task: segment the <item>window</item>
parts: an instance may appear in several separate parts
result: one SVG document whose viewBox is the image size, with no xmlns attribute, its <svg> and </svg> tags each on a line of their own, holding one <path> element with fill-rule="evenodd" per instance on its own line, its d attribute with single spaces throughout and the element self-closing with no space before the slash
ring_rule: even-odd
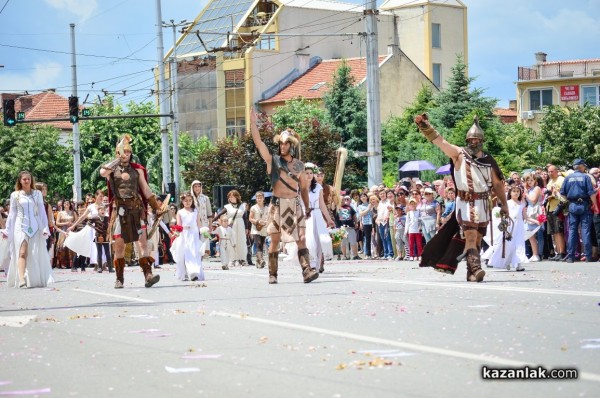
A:
<svg viewBox="0 0 600 398">
<path fill-rule="evenodd" d="M 226 133 L 228 137 L 240 136 L 245 133 L 245 86 L 244 69 L 225 71 L 225 95 L 226 117 Z"/>
<path fill-rule="evenodd" d="M 537 111 L 541 111 L 544 106 L 552 106 L 552 89 L 544 89 L 540 90 L 530 90 L 530 110 Z"/>
<path fill-rule="evenodd" d="M 276 50 L 276 44 L 275 37 L 271 35 L 264 35 L 257 41 L 256 46 L 257 49 L 268 50 Z"/>
<path fill-rule="evenodd" d="M 441 74 L 441 64 L 437 63 L 433 63 L 433 83 L 437 86 L 435 87 L 441 88 L 442 77 Z"/>
<path fill-rule="evenodd" d="M 583 93 L 582 98 L 582 104 L 588 103 L 593 106 L 600 106 L 600 85 L 596 86 L 582 86 Z"/>
<path fill-rule="evenodd" d="M 432 23 L 432 48 L 441 48 L 441 25 L 436 23 Z"/>
</svg>

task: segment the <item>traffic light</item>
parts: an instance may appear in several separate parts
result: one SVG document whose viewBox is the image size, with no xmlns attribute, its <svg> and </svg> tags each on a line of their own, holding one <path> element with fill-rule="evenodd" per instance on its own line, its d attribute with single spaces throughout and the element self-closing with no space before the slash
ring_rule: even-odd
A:
<svg viewBox="0 0 600 398">
<path fill-rule="evenodd" d="M 170 196 L 170 203 L 175 203 L 176 201 L 176 186 L 174 182 L 170 182 L 169 184 L 168 182 L 168 188 Z"/>
<path fill-rule="evenodd" d="M 10 127 L 12 127 L 16 125 L 15 105 L 15 101 L 12 99 L 8 99 L 10 100 L 4 100 L 3 103 L 3 111 L 4 125 Z"/>
<path fill-rule="evenodd" d="M 68 100 L 69 102 L 69 114 L 70 122 L 74 124 L 78 122 L 79 118 L 79 114 L 78 97 L 71 96 Z"/>
</svg>

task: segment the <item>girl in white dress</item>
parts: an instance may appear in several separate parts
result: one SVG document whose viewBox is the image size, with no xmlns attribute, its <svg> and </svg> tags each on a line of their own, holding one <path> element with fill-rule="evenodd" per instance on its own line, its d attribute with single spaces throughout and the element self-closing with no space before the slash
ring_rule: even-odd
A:
<svg viewBox="0 0 600 398">
<path fill-rule="evenodd" d="M 495 268 L 503 268 L 508 270 L 525 271 L 521 264 L 529 262 L 525 252 L 525 230 L 524 219 L 526 218 L 525 203 L 522 199 L 522 190 L 517 186 L 511 188 L 509 192 L 510 198 L 507 202 L 509 211 L 509 215 L 514 224 L 512 230 L 512 237 L 510 241 L 505 241 L 504 254 L 504 258 L 502 258 L 502 236 L 499 231 L 494 231 L 494 244 L 482 257 L 482 259 L 489 258 L 488 265 Z M 495 214 L 493 213 L 492 218 L 497 218 Z"/>
<path fill-rule="evenodd" d="M 21 288 L 32 287 L 45 287 L 53 281 L 50 259 L 46 246 L 46 239 L 50 234 L 48 226 L 48 219 L 41 191 L 33 190 L 34 182 L 31 173 L 22 170 L 18 176 L 14 191 L 10 197 L 10 206 L 6 229 L 2 234 L 2 239 L 8 239 L 11 251 L 11 259 L 7 278 L 8 286 Z"/>
<path fill-rule="evenodd" d="M 311 216 L 306 223 L 306 245 L 309 251 L 310 257 L 310 267 L 320 272 L 324 272 L 323 261 L 333 259 L 333 251 L 331 238 L 327 228 L 335 228 L 335 223 L 330 217 L 324 199 L 321 184 L 317 183 L 315 176 L 319 170 L 317 166 L 311 163 L 305 163 L 305 177 L 309 186 L 309 205 L 311 209 Z"/>
<path fill-rule="evenodd" d="M 177 224 L 183 228 L 180 236 L 176 238 L 171 248 L 171 252 L 176 263 L 176 274 L 177 278 L 183 281 L 191 279 L 192 281 L 205 280 L 202 262 L 202 254 L 199 252 L 200 244 L 199 234 L 201 223 L 194 205 L 193 196 L 189 193 L 185 193 L 181 197 L 182 208 L 176 214 Z"/>
<path fill-rule="evenodd" d="M 236 265 L 246 265 L 247 254 L 246 231 L 247 218 L 246 213 L 246 204 L 242 203 L 240 194 L 237 190 L 233 190 L 228 193 L 227 198 L 229 203 L 216 215 L 213 221 L 220 218 L 224 214 L 226 214 L 229 220 L 229 225 L 232 231 L 231 242 L 233 249 L 233 253 L 229 261 Z"/>
</svg>

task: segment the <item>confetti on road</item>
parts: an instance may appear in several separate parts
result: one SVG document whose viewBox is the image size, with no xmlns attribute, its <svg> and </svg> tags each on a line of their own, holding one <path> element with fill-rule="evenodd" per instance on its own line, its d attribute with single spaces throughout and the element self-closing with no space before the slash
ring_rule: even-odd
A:
<svg viewBox="0 0 600 398">
<path fill-rule="evenodd" d="M 200 370 L 201 369 L 193 367 L 187 368 L 176 368 L 165 366 L 165 370 L 170 373 L 184 373 L 199 372 Z"/>
<path fill-rule="evenodd" d="M 33 395 L 50 393 L 52 389 L 48 388 L 44 388 L 40 389 L 24 390 L 0 391 L 0 396 L 18 396 Z"/>
</svg>

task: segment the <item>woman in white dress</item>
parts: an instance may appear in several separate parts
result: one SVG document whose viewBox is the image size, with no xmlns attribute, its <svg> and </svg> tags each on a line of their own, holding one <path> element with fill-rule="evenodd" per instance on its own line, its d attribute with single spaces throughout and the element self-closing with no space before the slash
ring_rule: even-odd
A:
<svg viewBox="0 0 600 398">
<path fill-rule="evenodd" d="M 9 286 L 21 288 L 32 287 L 45 287 L 53 281 L 50 259 L 46 246 L 46 239 L 50 234 L 48 226 L 48 219 L 41 191 L 32 189 L 34 185 L 33 176 L 27 171 L 20 171 L 14 190 L 10 197 L 10 207 L 6 229 L 2 234 L 2 239 L 8 239 L 12 252 L 7 281 Z"/>
<path fill-rule="evenodd" d="M 494 244 L 482 257 L 483 259 L 488 258 L 488 266 L 496 268 L 503 268 L 508 270 L 525 271 L 521 264 L 529 262 L 525 252 L 525 227 L 524 220 L 526 217 L 525 208 L 526 204 L 522 199 L 522 190 L 517 186 L 510 188 L 509 194 L 510 198 L 507 202 L 509 210 L 509 215 L 513 222 L 512 231 L 512 239 L 504 241 L 504 258 L 502 258 L 502 252 L 503 240 L 500 231 L 494 231 Z M 496 212 L 491 218 L 498 218 L 500 213 Z"/>
<path fill-rule="evenodd" d="M 318 269 L 321 274 L 324 270 L 323 264 L 325 260 L 331 260 L 333 256 L 332 242 L 327 227 L 335 228 L 335 223 L 329 215 L 324 199 L 322 186 L 316 181 L 315 176 L 319 171 L 318 167 L 312 163 L 305 163 L 305 177 L 309 186 L 309 205 L 311 209 L 311 216 L 306 223 L 306 245 L 309 251 L 310 257 L 310 265 L 314 270 Z"/>
<path fill-rule="evenodd" d="M 192 281 L 205 280 L 202 262 L 202 256 L 199 251 L 200 245 L 199 233 L 200 233 L 201 222 L 197 214 L 192 195 L 189 193 L 185 193 L 181 197 L 182 208 L 176 214 L 177 224 L 183 228 L 180 236 L 175 239 L 171 248 L 171 252 L 176 263 L 176 277 L 183 281 L 191 279 Z"/>
<path fill-rule="evenodd" d="M 231 243 L 233 247 L 233 257 L 229 259 L 235 265 L 246 265 L 247 253 L 247 247 L 246 224 L 248 223 L 246 213 L 246 204 L 242 203 L 240 193 L 236 190 L 231 190 L 227 196 L 228 202 L 220 212 L 214 217 L 213 221 L 215 221 L 221 217 L 221 215 L 226 214 L 229 220 L 229 225 L 232 230 Z"/>
<path fill-rule="evenodd" d="M 63 244 L 79 255 L 90 259 L 90 264 L 95 264 L 95 271 L 103 265 L 97 265 L 98 255 L 95 241 L 95 231 L 94 226 L 90 223 L 94 220 L 99 218 L 98 208 L 103 206 L 104 190 L 98 189 L 95 193 L 95 201 L 87 206 L 86 210 L 78 218 L 67 230 L 69 233 Z M 84 228 L 76 232 L 73 232 L 77 225 L 85 220 L 87 220 Z"/>
</svg>

